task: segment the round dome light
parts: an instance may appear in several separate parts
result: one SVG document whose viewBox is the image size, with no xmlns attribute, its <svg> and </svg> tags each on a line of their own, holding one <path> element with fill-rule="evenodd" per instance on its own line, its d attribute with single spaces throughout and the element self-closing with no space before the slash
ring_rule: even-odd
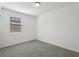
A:
<svg viewBox="0 0 79 59">
<path fill-rule="evenodd" d="M 40 2 L 35 2 L 34 5 L 35 7 L 39 7 L 40 6 Z"/>
</svg>

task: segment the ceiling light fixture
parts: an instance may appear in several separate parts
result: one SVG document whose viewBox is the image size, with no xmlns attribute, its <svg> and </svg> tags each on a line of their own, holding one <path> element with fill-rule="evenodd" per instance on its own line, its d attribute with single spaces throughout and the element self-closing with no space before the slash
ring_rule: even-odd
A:
<svg viewBox="0 0 79 59">
<path fill-rule="evenodd" d="M 34 5 L 36 7 L 38 7 L 42 4 L 39 2 L 35 2 Z"/>
</svg>

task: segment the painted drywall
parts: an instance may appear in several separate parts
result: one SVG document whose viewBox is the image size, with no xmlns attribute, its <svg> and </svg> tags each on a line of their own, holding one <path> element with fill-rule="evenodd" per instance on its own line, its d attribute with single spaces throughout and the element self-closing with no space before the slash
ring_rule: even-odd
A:
<svg viewBox="0 0 79 59">
<path fill-rule="evenodd" d="M 64 48 L 69 49 L 74 51 L 79 52 L 79 4 L 75 4 L 67 7 L 62 8 L 62 9 L 50 12 L 42 15 L 38 16 L 37 25 L 37 39 L 41 40 L 42 41 L 50 43 Z"/>
<path fill-rule="evenodd" d="M 35 33 L 36 29 L 36 17 L 34 16 L 27 15 L 17 12 L 4 8 L 2 8 L 2 12 L 3 16 L 2 14 L 3 18 L 2 24 L 3 22 L 3 29 L 2 27 L 3 32 L 2 30 L 3 35 L 2 36 L 3 38 L 1 42 L 1 47 L 0 48 L 8 46 L 13 45 L 20 43 L 29 41 L 35 39 L 35 37 L 36 31 Z M 21 28 L 21 32 L 17 32 L 11 33 L 10 30 L 10 16 L 20 17 L 22 20 L 22 24 L 23 26 Z"/>
<path fill-rule="evenodd" d="M 2 30 L 2 16 L 0 16 L 0 46 L 1 48 L 2 38 L 2 33 L 3 35 Z"/>
<path fill-rule="evenodd" d="M 0 48 L 2 44 L 1 45 L 2 41 L 2 39 L 3 37 L 2 38 L 3 33 L 2 32 L 3 24 L 2 23 L 3 19 L 1 11 L 1 4 L 0 7 Z"/>
</svg>

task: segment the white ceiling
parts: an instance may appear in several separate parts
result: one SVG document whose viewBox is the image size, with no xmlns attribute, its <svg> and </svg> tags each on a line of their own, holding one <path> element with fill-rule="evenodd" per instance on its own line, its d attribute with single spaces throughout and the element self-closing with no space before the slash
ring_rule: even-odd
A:
<svg viewBox="0 0 79 59">
<path fill-rule="evenodd" d="M 41 6 L 39 7 L 35 7 L 33 6 L 33 2 L 6 2 L 4 3 L 0 3 L 2 6 L 7 8 L 10 9 L 20 12 L 31 15 L 36 16 L 49 12 L 57 10 L 64 7 L 68 6 L 72 4 L 74 4 L 74 2 L 41 2 Z"/>
</svg>

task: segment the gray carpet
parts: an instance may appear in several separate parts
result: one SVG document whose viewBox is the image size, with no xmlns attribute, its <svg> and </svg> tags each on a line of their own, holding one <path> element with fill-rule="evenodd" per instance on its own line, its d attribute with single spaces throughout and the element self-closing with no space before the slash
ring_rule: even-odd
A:
<svg viewBox="0 0 79 59">
<path fill-rule="evenodd" d="M 12 46 L 6 48 L 0 49 L 0 57 L 74 57 L 79 56 L 79 53 L 74 52 L 60 47 L 58 47 L 54 45 L 49 44 L 38 40 L 34 40 L 24 43 Z"/>
</svg>

